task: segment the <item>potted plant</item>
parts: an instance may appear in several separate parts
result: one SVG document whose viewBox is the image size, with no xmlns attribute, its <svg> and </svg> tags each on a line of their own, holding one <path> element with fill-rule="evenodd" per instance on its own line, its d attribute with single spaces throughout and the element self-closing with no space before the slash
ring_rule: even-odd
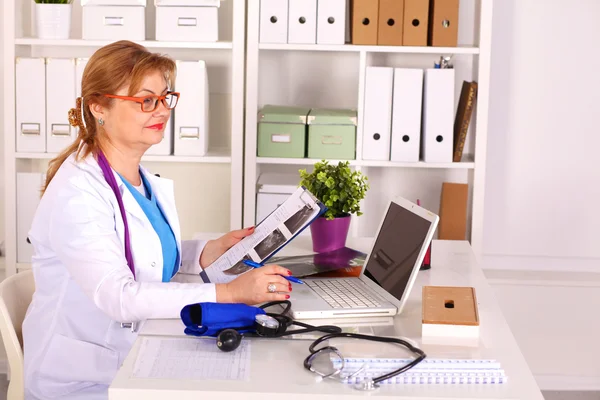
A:
<svg viewBox="0 0 600 400">
<path fill-rule="evenodd" d="M 36 29 L 37 37 L 41 39 L 69 39 L 70 33 L 72 0 L 35 0 L 36 22 Z"/>
<path fill-rule="evenodd" d="M 362 215 L 360 208 L 360 201 L 364 198 L 369 187 L 366 176 L 357 171 L 351 171 L 348 161 L 340 162 L 336 165 L 331 165 L 325 160 L 314 164 L 314 169 L 310 174 L 304 169 L 299 171 L 301 179 L 300 185 L 304 186 L 320 200 L 327 207 L 327 211 L 310 225 L 314 251 L 319 253 L 336 250 L 345 246 L 351 220 L 351 214 Z"/>
</svg>

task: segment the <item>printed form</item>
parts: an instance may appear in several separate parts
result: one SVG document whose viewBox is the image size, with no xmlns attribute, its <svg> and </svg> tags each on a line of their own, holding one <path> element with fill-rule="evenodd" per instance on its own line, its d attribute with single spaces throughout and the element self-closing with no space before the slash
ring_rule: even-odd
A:
<svg viewBox="0 0 600 400">
<path fill-rule="evenodd" d="M 143 337 L 141 343 L 140 348 L 133 371 L 133 378 L 200 380 L 206 379 L 221 380 L 250 380 L 251 344 L 248 340 L 243 340 L 235 352 L 223 352 L 216 347 L 214 340 L 203 339 L 177 338 Z"/>
<path fill-rule="evenodd" d="M 261 263 L 274 253 L 314 220 L 321 213 L 324 208 L 323 204 L 305 188 L 299 187 L 289 198 L 266 218 L 256 226 L 254 233 L 246 237 L 226 252 L 204 270 L 212 283 L 227 283 L 233 280 L 239 275 L 253 269 L 242 262 L 246 259 Z"/>
</svg>

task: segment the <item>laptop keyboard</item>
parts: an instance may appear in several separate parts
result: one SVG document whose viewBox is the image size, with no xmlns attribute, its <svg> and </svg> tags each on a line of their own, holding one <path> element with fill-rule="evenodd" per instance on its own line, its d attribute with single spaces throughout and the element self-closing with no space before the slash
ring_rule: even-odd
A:
<svg viewBox="0 0 600 400">
<path fill-rule="evenodd" d="M 357 283 L 357 279 L 349 279 L 337 278 L 329 280 L 325 279 L 313 280 L 308 279 L 304 282 L 310 287 L 333 308 L 354 308 L 377 307 L 381 305 L 381 300 L 363 290 Z"/>
</svg>

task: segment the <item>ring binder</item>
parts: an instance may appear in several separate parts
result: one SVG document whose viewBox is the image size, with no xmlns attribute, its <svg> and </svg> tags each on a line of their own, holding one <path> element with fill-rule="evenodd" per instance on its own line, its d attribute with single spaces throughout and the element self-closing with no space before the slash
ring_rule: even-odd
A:
<svg viewBox="0 0 600 400">
<path fill-rule="evenodd" d="M 498 360 L 488 359 L 441 359 L 427 358 L 410 370 L 388 380 L 381 382 L 381 384 L 505 384 L 508 379 Z M 373 376 L 392 371 L 413 361 L 412 359 L 362 358 L 344 358 L 344 374 L 354 374 L 351 379 L 347 379 L 343 382 L 350 384 L 357 384 Z M 331 361 L 335 366 L 342 363 L 341 359 L 333 357 Z"/>
</svg>

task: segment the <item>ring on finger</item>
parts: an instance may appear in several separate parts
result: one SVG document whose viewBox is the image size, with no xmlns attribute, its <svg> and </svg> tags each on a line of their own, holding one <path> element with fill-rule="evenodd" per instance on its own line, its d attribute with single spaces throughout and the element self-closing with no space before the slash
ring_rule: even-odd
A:
<svg viewBox="0 0 600 400">
<path fill-rule="evenodd" d="M 275 293 L 277 290 L 277 288 L 275 284 L 274 283 L 270 283 L 267 288 L 267 291 L 270 293 Z"/>
</svg>

